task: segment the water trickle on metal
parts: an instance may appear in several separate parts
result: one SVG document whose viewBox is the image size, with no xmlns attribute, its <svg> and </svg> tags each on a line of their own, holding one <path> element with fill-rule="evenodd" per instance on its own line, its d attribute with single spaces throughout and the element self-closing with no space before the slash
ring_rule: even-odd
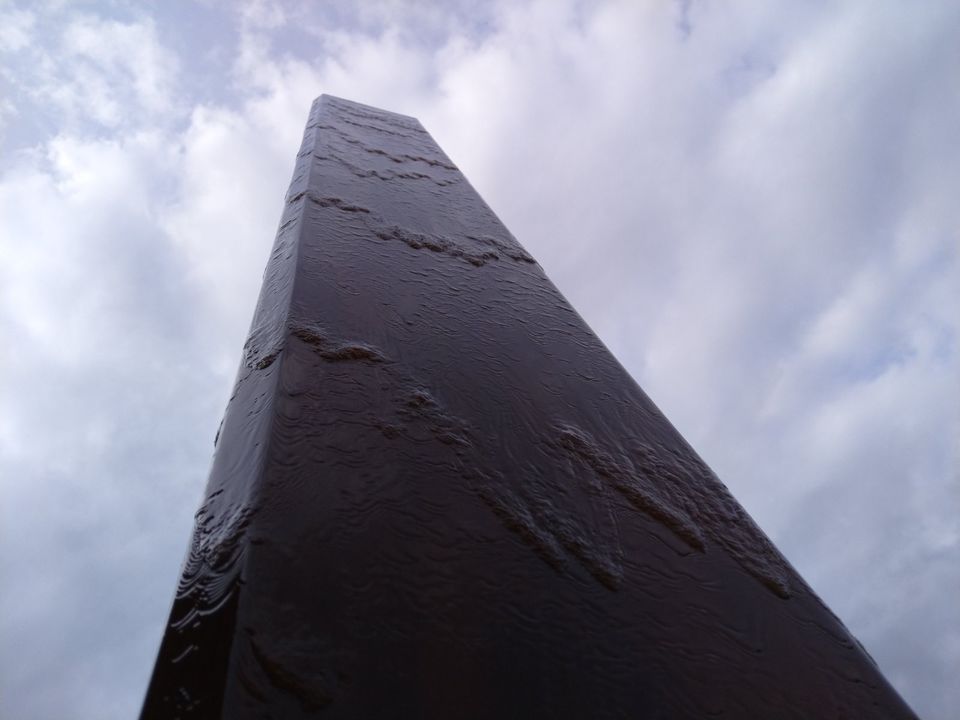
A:
<svg viewBox="0 0 960 720">
<path fill-rule="evenodd" d="M 808 587 L 575 312 L 415 119 L 323 95 L 313 105 L 231 401 L 218 433 L 210 479 L 141 718 L 558 718 L 739 718 L 914 717 L 854 639 Z"/>
</svg>

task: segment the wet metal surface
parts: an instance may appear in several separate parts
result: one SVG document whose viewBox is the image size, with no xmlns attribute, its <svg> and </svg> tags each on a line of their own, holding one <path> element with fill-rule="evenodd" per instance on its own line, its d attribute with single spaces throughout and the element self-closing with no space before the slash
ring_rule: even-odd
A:
<svg viewBox="0 0 960 720">
<path fill-rule="evenodd" d="M 313 105 L 233 396 L 221 425 L 209 484 L 141 718 L 474 718 L 487 717 L 654 718 L 913 718 L 856 641 L 820 601 L 574 311 L 416 120 L 324 95 Z"/>
</svg>

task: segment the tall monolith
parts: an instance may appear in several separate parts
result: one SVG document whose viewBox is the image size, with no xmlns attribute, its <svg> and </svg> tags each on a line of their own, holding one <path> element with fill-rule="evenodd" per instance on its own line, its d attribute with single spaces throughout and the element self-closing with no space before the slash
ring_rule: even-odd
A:
<svg viewBox="0 0 960 720">
<path fill-rule="evenodd" d="M 210 478 L 141 718 L 249 718 L 914 718 L 855 639 L 816 596 L 593 333 L 415 119 L 323 95 L 313 105 L 235 387 L 218 436 Z"/>
</svg>

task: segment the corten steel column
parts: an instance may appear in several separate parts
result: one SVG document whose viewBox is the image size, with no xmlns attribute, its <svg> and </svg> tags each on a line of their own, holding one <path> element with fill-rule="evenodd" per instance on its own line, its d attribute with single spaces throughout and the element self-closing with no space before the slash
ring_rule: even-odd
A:
<svg viewBox="0 0 960 720">
<path fill-rule="evenodd" d="M 208 488 L 141 717 L 145 718 L 691 718 L 906 718 L 914 716 L 837 618 L 820 601 L 576 313 L 416 120 L 324 95 L 314 103 L 235 389 L 222 425 Z"/>
</svg>

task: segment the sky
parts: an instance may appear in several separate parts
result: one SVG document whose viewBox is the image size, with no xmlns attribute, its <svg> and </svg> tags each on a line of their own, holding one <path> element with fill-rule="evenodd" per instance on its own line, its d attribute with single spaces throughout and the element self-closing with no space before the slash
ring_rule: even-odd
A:
<svg viewBox="0 0 960 720">
<path fill-rule="evenodd" d="M 960 5 L 951 0 L 831 2 L 610 1 L 476 2 L 4 2 L 0 4 L 0 717 L 22 720 L 125 718 L 138 714 L 205 483 L 217 427 L 231 390 L 311 100 L 323 92 L 417 117 L 615 355 L 866 648 L 901 695 L 927 720 L 949 720 L 960 705 L 960 348 L 960 201 Z"/>
</svg>

